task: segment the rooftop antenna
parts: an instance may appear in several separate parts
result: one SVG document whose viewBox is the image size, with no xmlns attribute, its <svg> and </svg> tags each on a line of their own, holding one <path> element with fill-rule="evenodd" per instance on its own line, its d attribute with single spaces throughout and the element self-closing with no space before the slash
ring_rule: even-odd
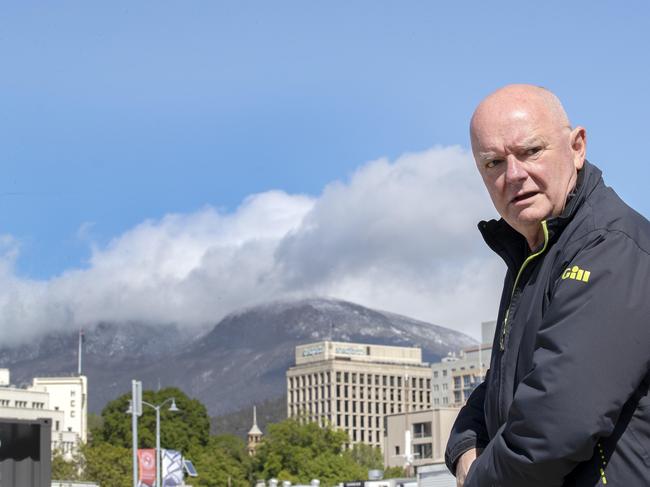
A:
<svg viewBox="0 0 650 487">
<path fill-rule="evenodd" d="M 82 351 L 83 347 L 84 335 L 83 328 L 80 328 L 79 332 L 78 347 L 78 376 L 82 376 Z"/>
</svg>

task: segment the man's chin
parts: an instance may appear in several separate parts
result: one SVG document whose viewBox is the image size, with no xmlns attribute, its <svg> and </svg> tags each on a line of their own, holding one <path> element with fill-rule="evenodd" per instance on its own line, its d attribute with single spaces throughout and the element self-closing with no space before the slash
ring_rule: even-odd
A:
<svg viewBox="0 0 650 487">
<path fill-rule="evenodd" d="M 511 224 L 515 229 L 522 228 L 528 228 L 535 227 L 540 225 L 542 221 L 546 219 L 546 213 L 542 211 L 536 211 L 532 208 L 528 208 L 511 217 Z"/>
</svg>

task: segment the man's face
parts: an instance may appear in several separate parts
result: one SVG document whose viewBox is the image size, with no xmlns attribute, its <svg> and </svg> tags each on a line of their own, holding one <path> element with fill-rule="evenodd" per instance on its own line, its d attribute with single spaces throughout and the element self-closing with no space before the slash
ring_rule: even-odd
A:
<svg viewBox="0 0 650 487">
<path fill-rule="evenodd" d="M 540 231 L 540 222 L 548 217 L 559 215 L 564 208 L 568 194 L 575 185 L 578 170 L 582 167 L 584 159 L 584 129 L 580 128 L 573 130 L 559 122 L 548 109 L 534 107 L 535 103 L 527 104 L 505 103 L 478 111 L 472 124 L 472 146 L 477 166 L 497 211 L 513 228 L 526 237 L 530 243 Z"/>
</svg>

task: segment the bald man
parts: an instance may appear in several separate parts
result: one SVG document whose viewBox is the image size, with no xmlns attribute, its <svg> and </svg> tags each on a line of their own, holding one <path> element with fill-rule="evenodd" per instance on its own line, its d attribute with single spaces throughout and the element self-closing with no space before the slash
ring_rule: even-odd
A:
<svg viewBox="0 0 650 487">
<path fill-rule="evenodd" d="M 650 222 L 627 206 L 603 181 L 600 169 L 586 161 L 586 131 L 582 126 L 572 127 L 559 99 L 546 89 L 528 85 L 509 85 L 493 93 L 479 104 L 470 123 L 471 144 L 477 167 L 501 219 L 478 224 L 486 244 L 504 260 L 507 270 L 502 294 L 490 368 L 483 383 L 471 395 L 454 424 L 446 452 L 447 466 L 456 475 L 458 487 L 650 486 Z"/>
</svg>

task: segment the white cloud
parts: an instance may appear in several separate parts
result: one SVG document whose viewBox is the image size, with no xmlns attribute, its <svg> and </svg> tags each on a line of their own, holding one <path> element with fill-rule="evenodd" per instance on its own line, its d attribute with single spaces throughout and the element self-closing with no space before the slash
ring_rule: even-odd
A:
<svg viewBox="0 0 650 487">
<path fill-rule="evenodd" d="M 208 207 L 191 214 L 170 214 L 159 220 L 144 222 L 100 248 L 94 248 L 88 268 L 71 270 L 49 281 L 34 281 L 18 278 L 12 270 L 19 251 L 15 240 L 0 236 L 0 332 L 8 342 L 22 340 L 44 329 L 87 326 L 100 321 L 136 321 L 193 325 L 213 324 L 232 310 L 264 301 L 292 296 L 326 295 L 427 320 L 477 335 L 480 321 L 494 318 L 504 268 L 484 246 L 474 224 L 481 218 L 494 214 L 469 154 L 457 146 L 404 155 L 393 162 L 382 159 L 363 164 L 346 182 L 333 182 L 316 198 L 273 191 L 250 196 L 233 213 L 223 213 Z"/>
</svg>

